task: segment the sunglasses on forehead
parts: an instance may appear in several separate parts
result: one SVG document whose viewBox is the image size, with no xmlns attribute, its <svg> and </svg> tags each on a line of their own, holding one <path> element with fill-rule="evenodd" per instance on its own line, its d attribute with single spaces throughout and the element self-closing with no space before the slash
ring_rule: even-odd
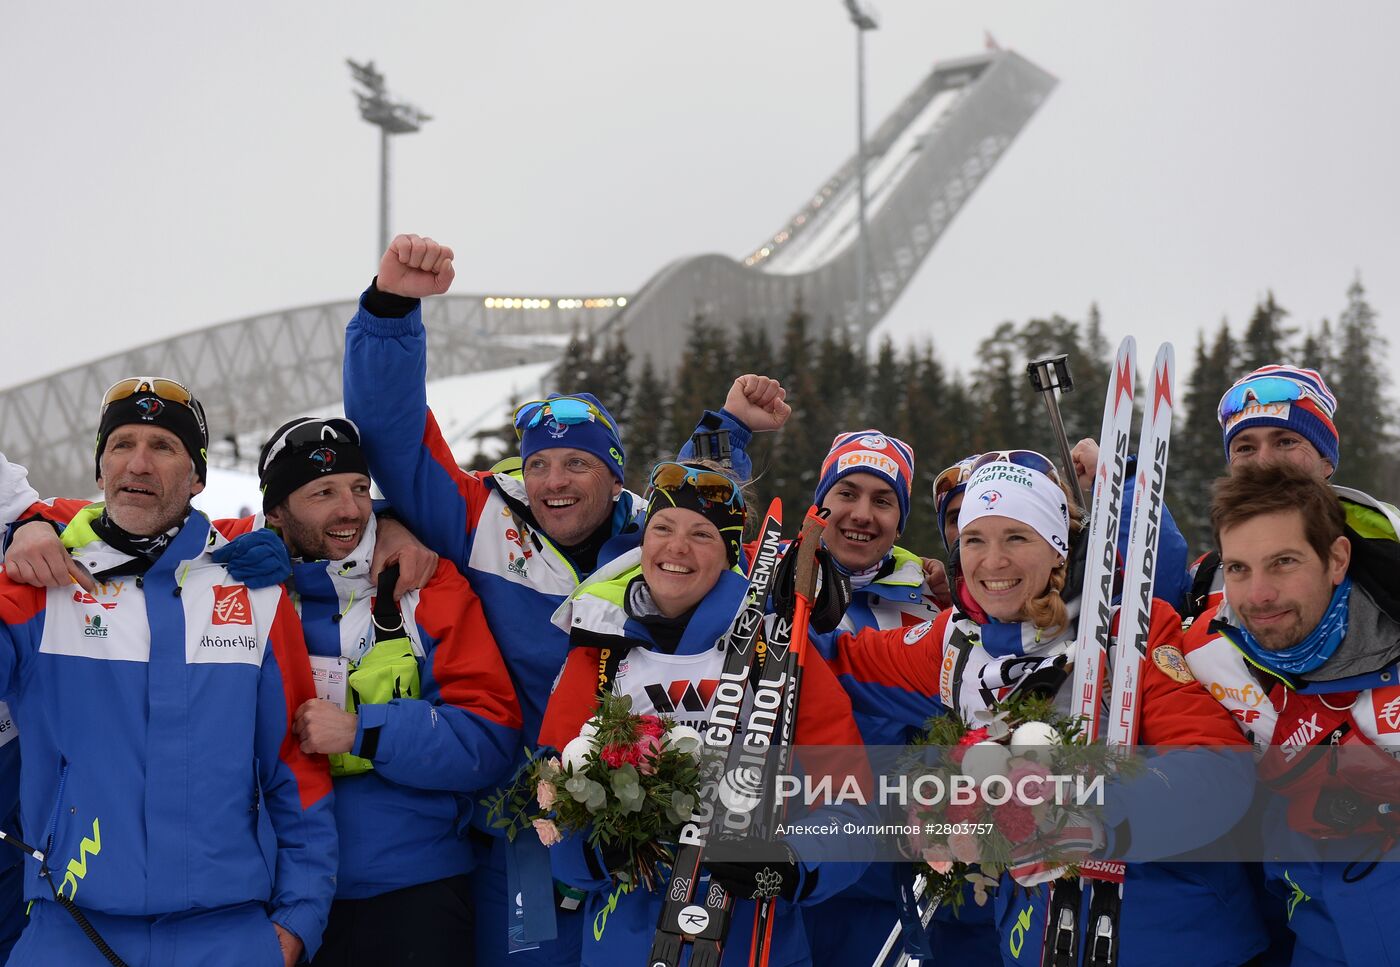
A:
<svg viewBox="0 0 1400 967">
<path fill-rule="evenodd" d="M 957 487 L 966 483 L 971 476 L 973 465 L 981 455 L 974 454 L 942 470 L 935 479 L 933 485 L 933 494 L 936 502 L 942 502 L 949 493 Z"/>
<path fill-rule="evenodd" d="M 1233 387 L 1222 397 L 1218 410 L 1219 421 L 1223 423 L 1253 404 L 1266 404 L 1287 403 L 1310 398 L 1326 411 L 1326 406 L 1318 396 L 1297 380 L 1273 376 L 1263 376 L 1252 379 Z"/>
<path fill-rule="evenodd" d="M 111 404 L 139 395 L 153 395 L 162 400 L 186 407 L 195 414 L 201 428 L 205 429 L 205 416 L 202 407 L 189 389 L 176 380 L 161 377 L 139 376 L 118 380 L 103 394 L 100 411 L 104 412 Z"/>
<path fill-rule="evenodd" d="M 305 420 L 284 431 L 268 444 L 260 461 L 260 471 L 270 465 L 283 450 L 332 444 L 348 444 L 358 446 L 360 441 L 358 430 L 354 423 L 347 419 L 336 418 L 327 420 Z"/>
<path fill-rule="evenodd" d="M 591 422 L 601 422 L 616 433 L 616 428 L 597 406 L 586 400 L 570 397 L 561 397 L 553 399 L 529 401 L 518 406 L 513 416 L 513 422 L 518 438 L 523 435 L 524 430 L 536 427 L 550 418 L 560 425 L 573 425 Z"/>
<path fill-rule="evenodd" d="M 720 472 L 688 466 L 673 462 L 661 462 L 654 467 L 649 480 L 649 487 L 659 490 L 672 493 L 689 485 L 705 500 L 743 509 L 745 503 L 741 490 L 733 479 Z"/>
<path fill-rule="evenodd" d="M 1059 478 L 1054 464 L 1045 456 L 1035 451 L 1027 450 L 1005 450 L 985 453 L 974 461 L 969 472 L 969 476 L 984 467 L 997 463 L 1007 463 L 1039 472 L 1058 482 Z"/>
</svg>

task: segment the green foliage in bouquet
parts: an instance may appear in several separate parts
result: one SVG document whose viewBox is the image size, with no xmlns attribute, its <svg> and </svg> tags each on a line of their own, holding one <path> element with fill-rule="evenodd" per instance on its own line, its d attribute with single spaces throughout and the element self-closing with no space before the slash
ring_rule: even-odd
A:
<svg viewBox="0 0 1400 967">
<path fill-rule="evenodd" d="M 654 889 L 658 867 L 671 863 L 670 847 L 698 801 L 701 736 L 696 730 L 655 715 L 633 715 L 630 696 L 604 695 L 595 714 L 557 756 L 542 756 L 526 751 L 527 761 L 511 782 L 486 801 L 488 822 L 512 839 L 531 828 L 548 847 L 573 834 L 584 834 L 589 848 L 599 848 L 616 884 Z"/>
</svg>

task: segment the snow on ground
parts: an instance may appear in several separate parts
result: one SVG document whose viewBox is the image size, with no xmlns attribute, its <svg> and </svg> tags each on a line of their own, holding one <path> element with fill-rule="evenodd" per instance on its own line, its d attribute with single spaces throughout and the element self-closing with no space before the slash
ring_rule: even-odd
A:
<svg viewBox="0 0 1400 967">
<path fill-rule="evenodd" d="M 502 424 L 508 419 L 511 399 L 522 401 L 542 395 L 541 383 L 553 364 L 533 364 L 448 378 L 430 383 L 427 388 L 428 401 L 454 454 L 460 462 L 469 459 L 477 450 L 471 435 L 478 429 Z M 210 466 L 204 491 L 193 500 L 194 505 L 212 518 L 239 517 L 261 509 L 261 496 L 255 474 Z"/>
</svg>

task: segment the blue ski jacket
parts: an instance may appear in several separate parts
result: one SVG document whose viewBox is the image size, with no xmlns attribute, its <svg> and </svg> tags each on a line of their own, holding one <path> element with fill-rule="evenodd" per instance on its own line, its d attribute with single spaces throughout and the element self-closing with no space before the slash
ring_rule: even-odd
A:
<svg viewBox="0 0 1400 967">
<path fill-rule="evenodd" d="M 317 950 L 334 891 L 337 851 L 331 784 L 325 759 L 304 754 L 289 731 L 295 710 L 315 693 L 300 623 L 280 586 L 253 590 L 234 581 L 209 555 L 225 541 L 196 510 L 144 576 L 109 578 L 94 596 L 75 588 L 47 589 L 18 585 L 0 574 L 0 693 L 8 696 L 21 729 L 20 799 L 24 831 L 48 857 L 58 888 L 83 908 L 119 916 L 151 916 L 259 902 L 268 905 L 272 920 L 300 937 L 310 957 Z M 90 525 L 101 505 L 80 512 L 63 536 L 75 559 L 97 573 L 132 560 L 97 538 Z M 25 897 L 51 899 L 35 859 L 26 860 Z"/>
</svg>

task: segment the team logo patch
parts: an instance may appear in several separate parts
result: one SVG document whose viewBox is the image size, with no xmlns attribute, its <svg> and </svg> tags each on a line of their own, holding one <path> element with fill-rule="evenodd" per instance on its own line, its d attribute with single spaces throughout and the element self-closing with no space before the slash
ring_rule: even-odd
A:
<svg viewBox="0 0 1400 967">
<path fill-rule="evenodd" d="M 336 461 L 336 451 L 328 447 L 322 447 L 310 453 L 308 458 L 315 464 L 322 473 L 331 471 L 335 465 Z"/>
<path fill-rule="evenodd" d="M 551 417 L 543 424 L 552 438 L 557 439 L 564 437 L 567 433 L 569 428 L 568 424 L 560 424 L 555 418 Z"/>
<path fill-rule="evenodd" d="M 1195 677 L 1191 671 L 1180 649 L 1172 645 L 1158 645 L 1152 649 L 1151 655 L 1153 662 L 1161 671 L 1176 682 L 1184 684 L 1195 681 Z"/>
<path fill-rule="evenodd" d="M 135 404 L 143 419 L 146 420 L 152 420 L 156 418 L 163 412 L 164 404 L 160 398 L 153 396 L 139 398 Z"/>
<path fill-rule="evenodd" d="M 1371 698 L 1378 734 L 1393 734 L 1400 733 L 1400 686 L 1372 689 Z"/>
<path fill-rule="evenodd" d="M 1227 434 L 1238 424 L 1245 421 L 1263 419 L 1286 422 L 1291 411 L 1291 404 L 1287 402 L 1273 403 L 1264 403 L 1254 402 L 1247 405 L 1237 413 L 1227 419 L 1225 429 Z"/>
<path fill-rule="evenodd" d="M 213 585 L 214 599 L 212 614 L 212 624 L 217 625 L 239 624 L 252 625 L 252 613 L 247 587 L 242 584 L 230 586 Z"/>
<path fill-rule="evenodd" d="M 931 621 L 924 621 L 919 624 L 912 627 L 907 631 L 903 637 L 904 642 L 909 645 L 913 645 L 926 636 L 931 629 L 932 625 Z"/>
<path fill-rule="evenodd" d="M 878 450 L 884 450 L 887 446 L 887 441 L 881 434 L 861 436 L 858 441 L 861 446 L 871 449 Z"/>
<path fill-rule="evenodd" d="M 1001 495 L 998 491 L 992 490 L 979 495 L 979 499 L 984 503 L 986 509 L 992 509 L 1000 499 Z"/>
<path fill-rule="evenodd" d="M 900 478 L 899 467 L 896 461 L 885 455 L 869 450 L 858 450 L 842 454 L 837 461 L 837 474 L 856 469 L 874 471 L 893 481 Z"/>
</svg>

